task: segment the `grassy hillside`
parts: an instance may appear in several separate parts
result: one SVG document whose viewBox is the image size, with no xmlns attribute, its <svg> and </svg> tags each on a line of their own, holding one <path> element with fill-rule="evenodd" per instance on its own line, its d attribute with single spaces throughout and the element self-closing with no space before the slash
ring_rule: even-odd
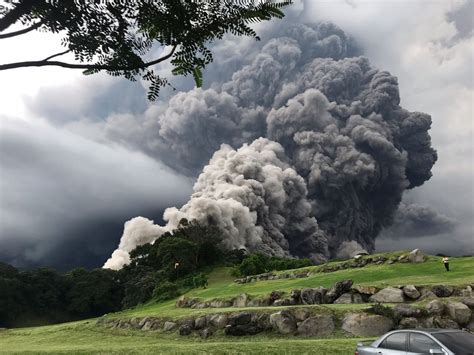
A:
<svg viewBox="0 0 474 355">
<path fill-rule="evenodd" d="M 450 259 L 451 272 L 446 272 L 439 257 L 430 257 L 427 261 L 421 264 L 401 263 L 377 265 L 369 265 L 363 268 L 347 269 L 329 273 L 316 273 L 307 278 L 285 279 L 262 281 L 246 284 L 237 284 L 232 281 L 236 278 L 231 276 L 229 268 L 222 268 L 214 270 L 210 275 L 209 285 L 208 289 L 195 289 L 187 293 L 186 296 L 205 299 L 222 298 L 230 298 L 239 294 L 244 293 L 257 296 L 269 294 L 272 290 L 288 291 L 292 289 L 323 286 L 330 287 L 336 282 L 345 279 L 352 279 L 355 284 L 373 285 L 381 287 L 412 284 L 419 285 L 447 284 L 454 285 L 474 283 L 474 257 L 454 257 Z M 175 300 L 157 304 L 149 304 L 115 314 L 119 316 L 143 316 L 150 315 L 178 317 L 187 315 L 191 312 L 196 314 L 216 312 L 212 309 L 197 310 L 187 309 L 178 309 L 174 308 Z M 325 305 L 325 307 L 340 308 L 353 307 L 366 307 L 366 305 Z M 316 271 L 318 266 L 304 269 Z"/>
<path fill-rule="evenodd" d="M 122 354 L 145 353 L 265 353 L 288 353 L 343 354 L 352 353 L 357 342 L 362 339 L 344 337 L 323 339 L 307 339 L 269 335 L 236 338 L 217 335 L 205 340 L 195 336 L 181 337 L 175 334 L 107 328 L 96 326 L 94 320 L 90 320 L 51 326 L 6 330 L 0 330 L 0 353 L 48 352 L 53 353 L 71 352 L 80 354 L 115 353 Z M 265 295 L 274 290 L 287 291 L 296 288 L 324 286 L 328 287 L 337 281 L 350 278 L 357 284 L 376 285 L 381 286 L 414 284 L 418 285 L 445 284 L 457 285 L 461 284 L 474 283 L 474 257 L 451 258 L 451 272 L 446 272 L 439 258 L 431 257 L 423 264 L 414 264 L 370 265 L 363 268 L 342 270 L 330 273 L 315 273 L 307 278 L 261 281 L 243 285 L 234 283 L 229 268 L 218 268 L 209 275 L 209 285 L 207 289 L 194 289 L 185 296 L 205 299 L 220 298 L 230 298 L 244 292 L 253 295 Z M 108 317 L 134 317 L 153 316 L 177 318 L 193 315 L 223 311 L 235 311 L 235 308 L 221 309 L 176 309 L 174 300 L 156 304 L 151 303 L 111 315 Z M 341 305 L 312 306 L 315 307 L 328 307 L 335 310 L 360 309 L 368 305 Z M 316 272 L 318 267 L 304 268 Z M 268 309 L 276 310 L 276 306 Z"/>
</svg>

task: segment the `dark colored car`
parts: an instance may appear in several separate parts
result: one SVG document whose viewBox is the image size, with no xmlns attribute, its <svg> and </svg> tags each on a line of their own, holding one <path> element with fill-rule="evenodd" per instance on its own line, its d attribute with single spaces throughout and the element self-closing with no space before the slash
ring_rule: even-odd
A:
<svg viewBox="0 0 474 355">
<path fill-rule="evenodd" d="M 415 330 L 408 329 L 404 330 L 399 330 L 388 332 L 369 345 L 358 344 L 354 355 L 370 355 L 374 354 L 383 355 L 415 355 L 428 354 L 451 355 L 474 355 L 474 334 L 463 330 L 437 329 L 419 329 Z"/>
</svg>

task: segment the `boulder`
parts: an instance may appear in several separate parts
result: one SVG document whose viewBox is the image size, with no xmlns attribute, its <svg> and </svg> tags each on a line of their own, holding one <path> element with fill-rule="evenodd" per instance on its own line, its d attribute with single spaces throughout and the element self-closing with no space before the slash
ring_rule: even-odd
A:
<svg viewBox="0 0 474 355">
<path fill-rule="evenodd" d="M 375 294 L 380 291 L 380 288 L 373 286 L 366 286 L 360 285 L 356 285 L 351 288 L 354 290 L 354 291 L 361 294 L 370 296 Z"/>
<path fill-rule="evenodd" d="M 199 332 L 200 337 L 206 339 L 211 336 L 212 336 L 214 332 L 213 331 L 211 328 L 205 328 L 200 331 Z"/>
<path fill-rule="evenodd" d="M 228 325 L 226 326 L 224 331 L 225 335 L 234 336 L 240 336 L 255 335 L 263 331 L 264 330 L 257 325 L 249 323 L 250 324 L 240 325 Z"/>
<path fill-rule="evenodd" d="M 342 325 L 342 329 L 347 332 L 353 335 L 358 336 L 379 336 L 387 332 L 392 329 L 393 325 L 392 320 L 386 317 L 379 315 L 371 315 L 364 313 L 349 313 L 344 317 Z"/>
<path fill-rule="evenodd" d="M 129 320 L 129 322 L 131 327 L 135 329 L 140 329 L 139 322 L 140 322 L 140 318 L 138 318 L 134 317 Z"/>
<path fill-rule="evenodd" d="M 247 304 L 248 307 L 262 307 L 267 306 L 271 303 L 270 302 L 268 298 L 257 298 L 255 299 L 251 299 Z"/>
<path fill-rule="evenodd" d="M 443 314 L 445 309 L 445 307 L 444 303 L 438 300 L 431 300 L 426 306 L 426 310 L 429 315 L 438 316 Z"/>
<path fill-rule="evenodd" d="M 188 324 L 184 324 L 179 327 L 179 334 L 182 336 L 186 336 L 191 334 L 192 330 L 192 329 Z"/>
<path fill-rule="evenodd" d="M 408 329 L 419 328 L 420 326 L 420 325 L 417 318 L 411 317 L 402 318 L 399 324 L 399 329 Z"/>
<path fill-rule="evenodd" d="M 169 331 L 167 332 L 173 331 L 177 328 L 177 324 L 173 322 L 166 321 L 164 324 L 163 329 L 165 331 Z"/>
<path fill-rule="evenodd" d="M 471 310 L 474 309 L 474 298 L 470 297 L 469 298 L 465 298 L 461 299 L 461 302 L 470 308 Z"/>
<path fill-rule="evenodd" d="M 228 318 L 227 314 L 213 314 L 215 315 L 211 315 L 209 319 L 209 323 L 213 325 L 215 327 L 221 329 L 225 328 L 228 322 Z"/>
<path fill-rule="evenodd" d="M 408 304 L 399 304 L 394 307 L 393 311 L 396 316 L 403 317 L 410 317 L 419 318 L 423 316 L 423 312 L 421 310 L 414 307 Z"/>
<path fill-rule="evenodd" d="M 344 293 L 348 292 L 351 288 L 353 283 L 353 281 L 349 279 L 348 280 L 344 280 L 336 282 L 326 293 L 324 297 L 325 304 L 326 303 L 332 303 Z"/>
<path fill-rule="evenodd" d="M 454 289 L 452 286 L 444 285 L 436 285 L 432 287 L 432 292 L 438 297 L 448 297 L 452 295 L 454 291 Z"/>
<path fill-rule="evenodd" d="M 257 325 L 257 327 L 263 330 L 268 330 L 272 329 L 272 326 L 270 322 L 270 315 L 265 313 L 257 313 L 253 315 L 251 323 Z"/>
<path fill-rule="evenodd" d="M 283 293 L 279 291 L 273 291 L 270 293 L 269 300 L 270 298 L 270 303 L 274 303 L 273 302 L 282 298 Z"/>
<path fill-rule="evenodd" d="M 335 304 L 345 304 L 364 303 L 364 301 L 359 293 L 343 293 L 339 298 L 334 301 Z"/>
<path fill-rule="evenodd" d="M 438 298 L 432 291 L 428 290 L 422 290 L 421 293 L 421 297 L 417 300 L 420 301 L 430 299 L 436 299 Z"/>
<path fill-rule="evenodd" d="M 421 263 L 425 261 L 426 260 L 426 256 L 418 249 L 414 249 L 408 254 L 407 258 L 409 262 L 414 263 Z"/>
<path fill-rule="evenodd" d="M 194 329 L 198 329 L 197 330 L 205 328 L 207 325 L 208 321 L 206 317 L 207 316 L 200 316 L 194 320 Z"/>
<path fill-rule="evenodd" d="M 191 299 L 184 296 L 180 296 L 176 302 L 176 307 L 181 308 L 189 308 L 193 305 L 199 301 L 196 299 Z"/>
<path fill-rule="evenodd" d="M 404 301 L 404 295 L 403 291 L 397 288 L 389 287 L 388 287 L 381 290 L 374 295 L 371 296 L 370 299 L 371 302 L 390 303 L 403 303 Z"/>
<path fill-rule="evenodd" d="M 417 299 L 422 295 L 414 285 L 407 285 L 402 288 L 404 295 L 410 299 Z"/>
<path fill-rule="evenodd" d="M 228 324 L 232 326 L 237 325 L 245 325 L 250 323 L 252 318 L 252 314 L 248 312 L 242 312 L 240 313 L 231 315 L 228 320 Z"/>
<path fill-rule="evenodd" d="M 321 337 L 330 335 L 334 332 L 335 328 L 333 317 L 330 315 L 324 314 L 320 314 L 306 319 L 299 324 L 297 328 L 297 333 L 300 335 L 310 337 Z"/>
<path fill-rule="evenodd" d="M 193 309 L 201 309 L 208 308 L 209 306 L 209 302 L 198 302 L 194 303 L 191 307 Z"/>
<path fill-rule="evenodd" d="M 320 288 L 311 288 L 303 289 L 301 293 L 301 299 L 303 304 L 307 304 L 311 305 L 314 304 L 322 304 L 324 300 L 324 296 L 326 292 L 326 289 L 322 287 L 318 287 Z"/>
<path fill-rule="evenodd" d="M 297 309 L 293 310 L 293 316 L 295 317 L 296 321 L 300 322 L 304 320 L 310 316 L 310 312 L 308 310 L 299 308 L 300 309 Z"/>
<path fill-rule="evenodd" d="M 290 291 L 290 297 L 295 300 L 296 303 L 301 303 L 301 290 L 297 289 Z"/>
<path fill-rule="evenodd" d="M 209 302 L 209 307 L 212 308 L 225 308 L 232 307 L 233 304 L 232 301 L 226 300 L 220 300 L 216 299 L 218 300 L 213 300 Z"/>
<path fill-rule="evenodd" d="M 279 312 L 271 314 L 270 317 L 270 323 L 276 331 L 277 330 L 280 334 L 293 334 L 296 330 L 296 323 L 295 319 L 291 313 L 287 309 Z"/>
<path fill-rule="evenodd" d="M 471 319 L 470 321 L 466 326 L 466 328 L 470 330 L 471 332 L 474 331 L 474 314 L 471 315 Z"/>
<path fill-rule="evenodd" d="M 447 312 L 451 318 L 459 324 L 464 325 L 468 324 L 471 318 L 472 313 L 468 306 L 460 302 L 448 302 L 447 307 Z"/>
<path fill-rule="evenodd" d="M 460 291 L 461 292 L 461 296 L 464 297 L 470 298 L 474 296 L 473 295 L 472 287 L 468 285 L 468 286 Z"/>
<path fill-rule="evenodd" d="M 433 320 L 433 327 L 437 328 L 448 329 L 459 329 L 459 325 L 453 320 L 449 318 L 445 317 L 434 317 Z"/>
<path fill-rule="evenodd" d="M 273 302 L 273 306 L 286 306 L 294 304 L 294 300 L 292 303 L 292 300 L 288 299 L 278 299 Z"/>
<path fill-rule="evenodd" d="M 233 301 L 233 307 L 237 307 L 239 308 L 246 307 L 249 300 L 249 298 L 247 294 L 243 293 L 235 298 Z"/>
</svg>

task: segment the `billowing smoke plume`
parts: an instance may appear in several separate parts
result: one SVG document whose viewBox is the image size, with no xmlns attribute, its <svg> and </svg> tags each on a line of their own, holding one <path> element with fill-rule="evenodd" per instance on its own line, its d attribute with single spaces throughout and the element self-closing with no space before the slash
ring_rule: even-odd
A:
<svg viewBox="0 0 474 355">
<path fill-rule="evenodd" d="M 342 244 L 372 251 L 375 238 L 383 228 L 391 225 L 404 191 L 422 184 L 431 177 L 431 169 L 437 158 L 428 134 L 432 119 L 427 114 L 407 111 L 399 106 L 400 101 L 397 79 L 387 72 L 374 69 L 366 58 L 357 56 L 353 42 L 337 26 L 330 24 L 293 25 L 278 29 L 278 36 L 269 40 L 230 80 L 207 89 L 195 89 L 175 95 L 155 119 L 158 136 L 154 145 L 172 167 L 190 175 L 196 174 L 212 158 L 199 177 L 190 201 L 180 209 L 172 208 L 165 211 L 166 229 L 171 229 L 184 217 L 220 227 L 225 236 L 224 244 L 230 248 L 242 247 L 275 255 L 289 255 L 311 257 L 316 261 L 336 255 Z M 121 245 L 143 243 L 134 237 L 134 231 L 125 230 L 119 249 L 128 253 Z"/>
<path fill-rule="evenodd" d="M 382 232 L 383 237 L 399 239 L 397 238 L 407 238 L 433 236 L 449 233 L 454 231 L 455 227 L 455 222 L 450 218 L 442 214 L 440 214 L 428 206 L 416 204 L 409 204 L 401 203 L 395 215 L 394 222 L 391 226 Z"/>
</svg>

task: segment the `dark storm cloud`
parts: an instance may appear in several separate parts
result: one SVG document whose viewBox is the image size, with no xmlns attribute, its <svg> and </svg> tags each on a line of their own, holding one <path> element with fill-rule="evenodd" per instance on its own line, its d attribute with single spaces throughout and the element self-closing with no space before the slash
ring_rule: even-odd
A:
<svg viewBox="0 0 474 355">
<path fill-rule="evenodd" d="M 123 218 L 146 212 L 156 215 L 157 210 L 184 200 L 189 192 L 189 182 L 173 173 L 168 169 L 140 153 L 133 153 L 121 148 L 99 144 L 45 124 L 13 120 L 3 117 L 0 129 L 0 193 L 1 197 L 0 228 L 1 258 L 17 262 L 24 266 L 53 263 L 56 267 L 69 260 L 75 260 L 79 266 L 81 255 L 105 254 L 110 248 L 110 243 L 101 243 L 111 236 L 101 233 L 112 230 L 116 232 L 123 223 Z M 73 245 L 87 246 L 82 253 L 72 248 L 64 248 L 71 240 Z M 97 259 L 90 263 L 97 264 Z"/>
</svg>

